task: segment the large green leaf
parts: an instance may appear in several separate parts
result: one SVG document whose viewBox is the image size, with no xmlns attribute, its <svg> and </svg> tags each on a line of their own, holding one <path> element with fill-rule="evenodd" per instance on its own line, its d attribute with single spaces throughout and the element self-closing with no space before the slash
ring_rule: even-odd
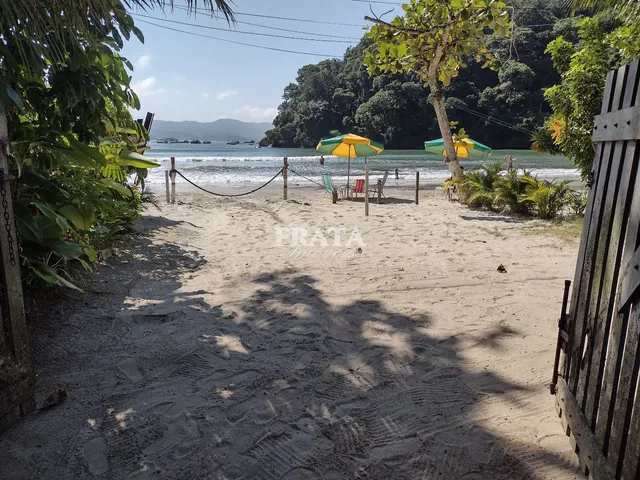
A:
<svg viewBox="0 0 640 480">
<path fill-rule="evenodd" d="M 74 205 L 68 205 L 59 209 L 59 211 L 65 218 L 71 222 L 76 229 L 83 231 L 89 230 L 95 222 L 95 210 L 90 208 L 80 208 Z"/>
<path fill-rule="evenodd" d="M 62 276 L 48 265 L 42 262 L 38 262 L 30 265 L 30 268 L 33 273 L 50 285 L 55 285 L 70 288 L 82 292 L 83 290 Z"/>
<path fill-rule="evenodd" d="M 118 159 L 118 163 L 122 166 L 128 166 L 136 168 L 147 169 L 152 168 L 156 168 L 160 166 L 160 164 L 150 160 L 142 155 L 135 152 L 127 151 L 123 151 L 120 155 Z"/>
</svg>

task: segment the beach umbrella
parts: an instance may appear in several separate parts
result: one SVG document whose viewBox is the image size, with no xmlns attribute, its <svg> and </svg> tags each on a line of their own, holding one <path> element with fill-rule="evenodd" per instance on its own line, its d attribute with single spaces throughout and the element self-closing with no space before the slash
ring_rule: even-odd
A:
<svg viewBox="0 0 640 480">
<path fill-rule="evenodd" d="M 324 154 L 348 158 L 347 187 L 347 191 L 349 191 L 350 163 L 351 158 L 360 157 L 364 157 L 365 175 L 365 214 L 367 217 L 369 213 L 368 194 L 368 157 L 381 154 L 384 150 L 384 146 L 364 137 L 350 133 L 322 140 L 318 144 L 316 150 Z"/>
<path fill-rule="evenodd" d="M 469 158 L 471 151 L 475 150 L 481 152 L 486 153 L 492 150 L 490 147 L 472 139 L 467 137 L 458 137 L 453 134 L 454 145 L 457 157 L 465 159 Z M 424 142 L 424 147 L 427 152 L 446 154 L 444 139 L 438 139 Z"/>
<path fill-rule="evenodd" d="M 366 158 L 372 156 L 378 155 L 384 151 L 384 146 L 364 137 L 350 133 L 330 138 L 321 140 L 316 148 L 317 151 L 324 154 L 348 158 L 347 187 L 349 187 L 350 167 L 350 162 L 351 158 L 364 157 L 366 167 Z"/>
</svg>

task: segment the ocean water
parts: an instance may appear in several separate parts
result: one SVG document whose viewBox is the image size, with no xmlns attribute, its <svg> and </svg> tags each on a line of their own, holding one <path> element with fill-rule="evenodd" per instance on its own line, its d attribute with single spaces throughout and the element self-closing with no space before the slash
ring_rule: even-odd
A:
<svg viewBox="0 0 640 480">
<path fill-rule="evenodd" d="M 296 172 L 317 182 L 321 182 L 321 174 L 330 173 L 336 183 L 345 183 L 347 176 L 348 164 L 347 159 L 325 156 L 325 165 L 321 167 L 319 154 L 313 149 L 256 148 L 252 145 L 240 145 L 234 146 L 221 142 L 197 145 L 187 144 L 160 144 L 152 141 L 146 156 L 160 162 L 162 167 L 152 170 L 147 181 L 151 184 L 164 183 L 164 170 L 169 169 L 171 156 L 176 157 L 176 168 L 192 181 L 204 185 L 225 185 L 231 187 L 258 185 L 267 181 L 283 166 L 283 158 L 288 157 L 290 167 Z M 446 166 L 439 155 L 429 154 L 422 150 L 390 150 L 369 159 L 370 174 L 375 177 L 388 169 L 395 184 L 412 184 L 415 180 L 415 172 L 419 169 L 421 184 L 438 184 L 450 176 Z M 485 162 L 503 160 L 506 155 L 512 154 L 515 168 L 528 169 L 541 178 L 550 179 L 558 178 L 574 180 L 579 179 L 579 173 L 565 157 L 542 154 L 527 150 L 496 150 L 487 155 L 475 155 L 461 163 L 468 172 Z M 351 159 L 350 177 L 362 177 L 364 173 L 364 159 Z M 289 178 L 290 185 L 313 185 L 291 171 Z M 395 168 L 399 170 L 399 181 L 394 178 Z M 178 177 L 178 182 L 185 181 Z M 275 182 L 282 182 L 281 177 Z"/>
</svg>

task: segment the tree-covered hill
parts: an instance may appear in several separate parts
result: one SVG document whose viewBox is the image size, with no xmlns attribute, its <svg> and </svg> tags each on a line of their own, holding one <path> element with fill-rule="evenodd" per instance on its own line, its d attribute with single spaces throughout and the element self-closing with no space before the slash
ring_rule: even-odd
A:
<svg viewBox="0 0 640 480">
<path fill-rule="evenodd" d="M 370 77 L 363 64 L 363 55 L 368 43 L 364 38 L 359 45 L 347 51 L 343 60 L 327 60 L 300 68 L 295 82 L 287 86 L 272 130 L 268 131 L 262 143 L 285 147 L 311 147 L 334 130 L 364 134 L 384 142 L 388 148 L 421 148 L 423 140 L 440 136 L 433 108 L 428 101 L 429 89 L 420 83 L 414 75 L 381 75 Z M 512 38 L 491 41 L 491 48 L 499 59 L 493 70 L 483 68 L 471 59 L 467 66 L 446 93 L 448 114 L 474 138 L 497 148 L 529 148 L 533 131 L 541 127 L 551 111 L 543 96 L 543 89 L 557 83 L 559 78 L 545 50 L 549 42 L 560 35 L 570 39 L 576 36 L 575 19 L 568 19 L 562 0 L 518 0 L 513 2 L 515 25 Z"/>
</svg>

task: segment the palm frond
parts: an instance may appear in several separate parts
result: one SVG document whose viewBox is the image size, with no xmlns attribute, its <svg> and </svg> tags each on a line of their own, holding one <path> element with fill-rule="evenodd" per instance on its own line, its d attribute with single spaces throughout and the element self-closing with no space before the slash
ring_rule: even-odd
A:
<svg viewBox="0 0 640 480">
<path fill-rule="evenodd" d="M 118 49 L 123 47 L 123 36 L 127 41 L 132 34 L 143 40 L 142 32 L 136 27 L 126 9 L 135 8 L 146 10 L 154 8 L 173 9 L 176 0 L 0 0 L 0 76 L 10 76 L 11 72 L 18 68 L 39 73 L 48 60 L 54 65 L 64 59 L 69 50 L 70 45 L 77 44 L 77 38 L 85 36 L 106 36 L 110 38 L 108 46 Z M 229 22 L 233 22 L 233 13 L 230 0 L 182 0 L 191 12 L 202 6 L 214 13 L 221 13 Z"/>
</svg>

